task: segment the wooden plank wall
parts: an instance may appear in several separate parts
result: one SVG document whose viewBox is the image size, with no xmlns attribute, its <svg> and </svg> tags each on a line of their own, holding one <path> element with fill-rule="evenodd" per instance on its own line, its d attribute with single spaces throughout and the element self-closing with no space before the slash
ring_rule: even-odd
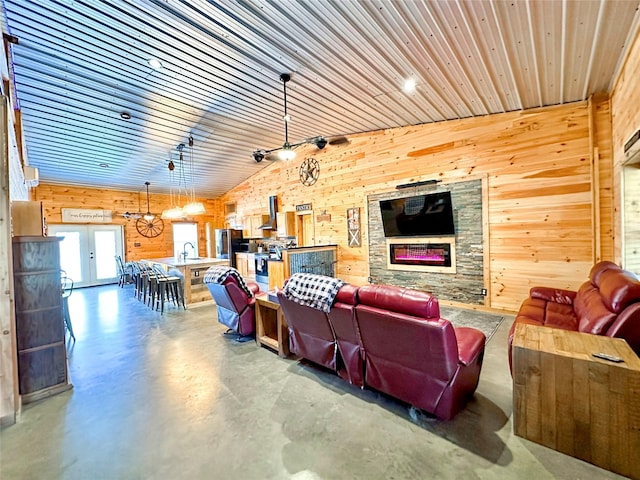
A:
<svg viewBox="0 0 640 480">
<path fill-rule="evenodd" d="M 615 260 L 614 241 L 614 227 L 615 205 L 613 194 L 613 154 L 612 149 L 610 103 L 606 95 L 599 95 L 594 97 L 589 101 L 592 117 L 592 144 L 594 159 L 592 173 L 594 177 L 594 184 L 597 188 L 598 202 L 598 211 L 593 211 L 597 221 L 594 224 L 596 235 L 599 231 L 598 247 L 594 252 L 594 262 L 602 260 Z"/>
<path fill-rule="evenodd" d="M 609 255 L 613 248 L 609 234 L 612 228 L 610 164 L 609 107 L 606 97 L 586 102 L 353 135 L 349 146 L 329 146 L 324 150 L 299 150 L 297 158 L 290 162 L 276 162 L 223 196 L 222 202 L 236 201 L 239 216 L 266 212 L 268 195 L 278 195 L 279 211 L 293 211 L 296 204 L 313 203 L 316 244 L 339 244 L 337 276 L 359 285 L 366 283 L 368 275 L 366 196 L 392 190 L 399 184 L 434 179 L 450 181 L 485 175 L 488 186 L 486 214 L 489 235 L 488 272 L 491 293 L 487 303 L 495 309 L 516 310 L 531 286 L 538 285 L 575 289 L 585 280 L 594 260 L 594 234 L 599 235 L 602 255 Z M 349 248 L 347 244 L 346 208 L 359 207 L 362 214 L 362 248 Z M 299 182 L 298 170 L 303 158 L 313 155 L 320 163 L 320 178 L 314 186 L 306 187 Z M 603 175 L 599 182 L 593 182 L 591 161 L 596 148 L 599 154 L 596 171 Z M 596 216 L 594 210 L 592 184 L 598 189 L 601 209 Z M 330 214 L 331 221 L 318 221 L 318 214 Z M 600 224 L 595 226 L 593 218 L 599 218 Z"/>
<path fill-rule="evenodd" d="M 614 225 L 615 255 L 616 262 L 621 263 L 627 267 L 623 260 L 622 249 L 623 239 L 620 209 L 622 204 L 622 190 L 621 183 L 624 160 L 624 144 L 635 131 L 640 130 L 640 90 L 638 86 L 638 78 L 640 78 L 640 34 L 637 34 L 629 49 L 625 62 L 615 83 L 611 95 L 612 146 L 613 158 L 613 196 L 617 210 Z M 636 183 L 634 187 L 636 191 L 640 190 L 640 184 Z M 640 218 L 636 218 L 634 224 L 640 224 Z"/>
<path fill-rule="evenodd" d="M 287 163 L 277 161 L 218 199 L 206 200 L 208 215 L 197 219 L 200 225 L 200 256 L 205 254 L 205 222 L 211 222 L 215 228 L 224 226 L 223 207 L 224 202 L 237 202 L 237 218 L 268 212 L 268 196 L 278 195 L 279 211 L 293 211 L 297 204 L 312 203 L 316 245 L 339 244 L 337 276 L 355 284 L 365 284 L 369 275 L 366 195 L 393 191 L 398 184 L 431 179 L 451 181 L 482 177 L 487 179 L 485 214 L 489 241 L 485 259 L 490 295 L 486 304 L 494 309 L 516 310 L 531 286 L 538 285 L 575 289 L 586 277 L 595 258 L 611 259 L 613 222 L 612 179 L 609 103 L 605 96 L 587 102 L 352 135 L 348 146 L 329 146 L 320 152 L 311 146 L 299 150 L 296 160 Z M 144 210 L 146 200 L 143 193 L 44 185 L 35 189 L 34 200 L 42 200 L 48 224 L 61 222 L 61 208 L 105 208 L 119 212 Z M 131 260 L 151 256 L 169 256 L 173 253 L 169 223 L 160 237 L 147 240 L 135 231 L 135 221 L 114 216 L 115 222 L 125 225 L 126 258 Z M 362 218 L 362 247 L 350 248 L 347 243 L 346 209 L 359 206 Z M 320 161 L 320 178 L 314 186 L 306 187 L 299 182 L 299 165 L 309 155 Z M 158 212 L 168 206 L 168 197 L 151 192 L 152 211 Z"/>
<path fill-rule="evenodd" d="M 129 261 L 144 258 L 155 258 L 174 256 L 171 223 L 168 219 L 164 221 L 164 231 L 156 238 L 147 238 L 139 234 L 135 225 L 136 219 L 121 217 L 122 212 L 146 212 L 146 191 L 133 192 L 42 184 L 33 191 L 32 199 L 42 201 L 47 225 L 62 223 L 61 208 L 75 208 L 112 210 L 113 224 L 124 225 L 125 241 L 125 260 Z M 219 199 L 212 200 L 200 198 L 204 205 L 208 214 L 192 217 L 198 223 L 199 245 L 199 256 L 206 256 L 206 222 L 211 223 L 212 228 L 221 228 L 225 225 L 222 213 L 222 205 Z M 170 206 L 170 200 L 168 195 L 155 194 L 150 192 L 150 208 L 153 213 L 159 213 Z"/>
</svg>

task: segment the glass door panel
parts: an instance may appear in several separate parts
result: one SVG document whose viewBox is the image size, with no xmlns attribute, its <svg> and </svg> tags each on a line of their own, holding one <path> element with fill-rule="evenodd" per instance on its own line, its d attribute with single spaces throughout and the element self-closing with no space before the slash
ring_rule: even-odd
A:
<svg viewBox="0 0 640 480">
<path fill-rule="evenodd" d="M 87 270 L 82 265 L 82 256 L 77 253 L 81 251 L 81 246 L 83 241 L 81 232 L 75 231 L 68 231 L 64 230 L 55 232 L 55 236 L 64 238 L 59 243 L 60 251 L 61 269 L 65 272 L 68 277 L 74 280 L 74 282 L 81 283 L 84 279 L 83 272 Z"/>
<path fill-rule="evenodd" d="M 118 274 L 115 259 L 117 252 L 116 232 L 113 230 L 100 230 L 95 232 L 93 237 L 94 243 L 95 277 L 96 281 L 107 283 L 112 283 L 117 280 Z"/>
<path fill-rule="evenodd" d="M 74 282 L 74 286 L 81 287 L 114 283 L 118 281 L 117 267 L 115 259 L 116 255 L 123 256 L 123 230 L 121 226 L 115 225 L 101 225 L 97 226 L 77 225 L 49 225 L 49 234 L 65 238 L 60 243 L 61 267 Z"/>
</svg>

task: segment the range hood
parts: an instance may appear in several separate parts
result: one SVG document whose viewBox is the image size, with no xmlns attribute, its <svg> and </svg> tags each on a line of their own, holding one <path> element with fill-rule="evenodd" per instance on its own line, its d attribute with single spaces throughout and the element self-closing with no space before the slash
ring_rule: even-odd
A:
<svg viewBox="0 0 640 480">
<path fill-rule="evenodd" d="M 277 196 L 269 196 L 269 213 L 270 217 L 268 221 L 264 224 L 259 227 L 260 229 L 267 230 L 273 230 L 277 228 L 276 224 L 277 202 Z"/>
</svg>

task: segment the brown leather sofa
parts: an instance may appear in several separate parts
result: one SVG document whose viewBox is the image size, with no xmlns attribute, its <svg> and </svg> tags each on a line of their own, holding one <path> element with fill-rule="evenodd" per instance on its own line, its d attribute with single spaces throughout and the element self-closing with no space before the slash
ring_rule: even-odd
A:
<svg viewBox="0 0 640 480">
<path fill-rule="evenodd" d="M 581 285 L 578 291 L 574 291 L 544 287 L 532 287 L 529 298 L 524 300 L 516 316 L 508 337 L 509 361 L 511 366 L 511 347 L 516 326 L 519 322 L 625 339 L 634 351 L 640 355 L 640 282 L 635 275 L 622 269 L 614 263 L 607 261 L 602 261 L 593 266 L 589 274 L 589 279 Z"/>
<path fill-rule="evenodd" d="M 465 406 L 477 387 L 484 353 L 485 337 L 482 332 L 469 328 L 455 328 L 448 320 L 440 318 L 439 304 L 436 298 L 426 293 L 390 285 L 371 285 L 360 287 L 345 285 L 340 289 L 329 313 L 298 304 L 288 299 L 281 290 L 278 294 L 281 308 L 289 326 L 291 351 L 302 357 L 333 370 L 342 378 L 357 386 L 374 388 L 433 414 L 443 420 L 451 419 Z"/>
</svg>

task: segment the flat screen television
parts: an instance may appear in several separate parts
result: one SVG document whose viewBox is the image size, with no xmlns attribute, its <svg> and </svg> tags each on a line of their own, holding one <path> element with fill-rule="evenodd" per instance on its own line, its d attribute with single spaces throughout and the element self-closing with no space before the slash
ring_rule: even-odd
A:
<svg viewBox="0 0 640 480">
<path fill-rule="evenodd" d="M 453 211 L 450 191 L 430 194 L 379 201 L 385 237 L 410 236 L 447 236 L 455 234 Z"/>
</svg>

